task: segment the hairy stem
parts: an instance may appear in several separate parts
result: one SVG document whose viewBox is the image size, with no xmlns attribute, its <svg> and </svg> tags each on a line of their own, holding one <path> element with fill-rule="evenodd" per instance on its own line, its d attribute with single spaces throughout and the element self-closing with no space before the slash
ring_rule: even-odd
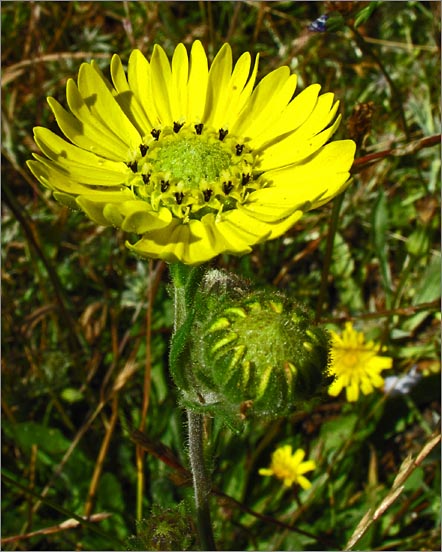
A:
<svg viewBox="0 0 442 552">
<path fill-rule="evenodd" d="M 189 442 L 189 451 L 190 463 L 192 474 L 198 528 L 201 550 L 211 551 L 216 550 L 213 536 L 209 500 L 211 485 L 209 476 L 205 465 L 203 439 L 203 415 L 187 410 Z"/>
<path fill-rule="evenodd" d="M 216 550 L 213 536 L 209 500 L 211 485 L 210 477 L 205 463 L 204 448 L 203 415 L 187 409 L 189 453 L 190 465 L 192 476 L 199 537 L 201 550 Z M 204 272 L 204 268 L 192 268 L 175 262 L 170 268 L 173 283 L 174 313 L 174 337 L 184 323 L 191 312 L 195 292 Z M 180 370 L 186 370 L 186 366 L 180 366 Z"/>
</svg>

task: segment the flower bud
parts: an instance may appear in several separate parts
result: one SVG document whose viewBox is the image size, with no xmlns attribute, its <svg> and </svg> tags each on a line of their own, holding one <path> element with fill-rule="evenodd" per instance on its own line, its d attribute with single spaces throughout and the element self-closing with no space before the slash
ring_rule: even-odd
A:
<svg viewBox="0 0 442 552">
<path fill-rule="evenodd" d="M 228 422 L 253 416 L 269 418 L 275 418 L 285 415 L 329 385 L 332 378 L 328 375 L 329 352 L 329 336 L 325 330 L 315 325 L 309 313 L 305 308 L 282 293 L 275 291 L 252 291 L 240 280 L 213 270 L 205 279 L 196 301 L 197 306 L 190 346 L 194 393 L 186 393 L 187 397 L 195 407 L 214 413 L 223 412 Z"/>
</svg>

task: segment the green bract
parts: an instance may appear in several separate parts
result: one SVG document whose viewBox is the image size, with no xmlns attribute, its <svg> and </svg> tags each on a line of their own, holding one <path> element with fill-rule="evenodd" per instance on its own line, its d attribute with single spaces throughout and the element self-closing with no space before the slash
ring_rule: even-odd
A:
<svg viewBox="0 0 442 552">
<path fill-rule="evenodd" d="M 248 417 L 276 418 L 285 415 L 329 385 L 332 379 L 328 374 L 329 352 L 329 336 L 325 330 L 315 325 L 308 311 L 302 306 L 280 292 L 250 290 L 240 281 L 213 270 L 206 277 L 201 290 L 196 297 L 196 306 L 190 338 L 189 351 L 191 368 L 180 386 L 185 398 L 185 404 L 203 411 L 221 413 L 227 421 L 233 423 Z"/>
</svg>

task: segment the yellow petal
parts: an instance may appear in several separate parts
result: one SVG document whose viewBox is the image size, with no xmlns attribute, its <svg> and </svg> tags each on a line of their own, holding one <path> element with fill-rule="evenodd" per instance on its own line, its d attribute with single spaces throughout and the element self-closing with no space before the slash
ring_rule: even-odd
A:
<svg viewBox="0 0 442 552">
<path fill-rule="evenodd" d="M 309 209 L 318 207 L 331 199 L 341 192 L 348 182 L 349 172 L 354 159 L 355 143 L 350 140 L 334 141 L 323 147 L 312 160 L 299 165 L 290 166 L 265 173 L 265 178 L 272 182 L 272 187 L 261 189 L 250 195 L 249 202 L 256 201 L 263 203 L 273 201 L 282 203 L 281 210 L 290 205 L 295 208 Z"/>
<path fill-rule="evenodd" d="M 107 186 L 118 185 L 124 182 L 130 174 L 130 170 L 125 164 L 104 159 L 90 152 L 84 150 L 67 142 L 48 129 L 41 127 L 34 127 L 34 140 L 42 152 L 50 159 L 54 161 L 54 165 L 50 164 L 50 166 L 58 166 L 62 170 L 67 171 L 69 177 L 84 183 L 96 185 L 103 185 Z M 44 162 L 43 158 L 39 159 Z"/>
<path fill-rule="evenodd" d="M 334 94 L 330 93 L 326 93 L 319 96 L 314 109 L 311 114 L 299 129 L 298 133 L 298 137 L 305 138 L 315 135 L 330 124 L 335 118 L 339 105 L 339 101 L 334 102 Z"/>
<path fill-rule="evenodd" d="M 139 200 L 130 200 L 119 204 L 109 203 L 104 207 L 103 212 L 104 217 L 113 225 L 117 227 L 121 227 L 124 231 L 142 234 L 162 228 L 169 225 L 172 219 L 171 211 L 166 208 L 162 208 L 157 212 L 153 211 L 147 203 Z"/>
<path fill-rule="evenodd" d="M 297 95 L 287 106 L 282 112 L 279 117 L 275 119 L 274 123 L 263 132 L 257 135 L 249 144 L 251 148 L 259 149 L 264 144 L 269 143 L 279 137 L 283 137 L 284 134 L 291 133 L 301 126 L 308 119 L 316 105 L 318 100 L 318 95 L 321 88 L 319 84 L 314 84 L 309 86 Z"/>
<path fill-rule="evenodd" d="M 230 45 L 226 43 L 222 47 L 217 54 L 211 65 L 209 74 L 205 110 L 203 120 L 207 125 L 214 126 L 219 117 L 223 115 L 222 111 L 224 110 L 226 99 L 228 83 L 232 72 L 232 53 Z"/>
<path fill-rule="evenodd" d="M 251 217 L 256 218 L 264 222 L 273 223 L 278 222 L 292 214 L 296 209 L 301 207 L 306 210 L 310 205 L 309 203 L 306 208 L 304 203 L 295 203 L 290 200 L 291 194 L 284 189 L 273 187 L 255 191 L 251 193 L 246 202 L 241 206 L 241 210 Z"/>
<path fill-rule="evenodd" d="M 338 116 L 334 124 L 320 133 L 310 137 L 300 136 L 303 127 L 287 137 L 264 150 L 259 165 L 259 170 L 267 171 L 300 162 L 308 158 L 323 146 L 330 138 L 334 133 L 340 124 L 341 116 Z"/>
<path fill-rule="evenodd" d="M 156 110 L 152 92 L 152 87 L 151 83 L 152 75 L 151 66 L 144 56 L 141 51 L 136 49 L 131 52 L 128 65 L 128 81 L 130 88 L 134 93 L 149 123 L 150 127 L 149 131 L 160 126 L 160 120 Z"/>
<path fill-rule="evenodd" d="M 254 66 L 252 73 L 244 88 L 241 92 L 239 97 L 236 103 L 236 106 L 232 105 L 229 108 L 229 115 L 228 126 L 231 127 L 241 111 L 244 107 L 248 101 L 252 93 L 255 83 L 258 69 L 259 59 L 259 54 L 256 55 Z M 232 109 L 231 115 L 230 113 L 230 109 Z"/>
<path fill-rule="evenodd" d="M 121 107 L 132 123 L 137 129 L 141 136 L 147 136 L 153 128 L 153 126 L 139 102 L 137 97 L 134 91 L 130 89 L 123 67 L 121 60 L 117 54 L 112 57 L 110 69 L 112 80 L 116 90 L 118 93 L 115 97 Z"/>
<path fill-rule="evenodd" d="M 271 225 L 271 231 L 268 238 L 269 240 L 278 238 L 287 232 L 303 215 L 303 211 L 297 210 L 290 215 L 286 218 Z"/>
<path fill-rule="evenodd" d="M 190 124 L 201 123 L 206 102 L 208 75 L 208 64 L 207 57 L 201 42 L 198 40 L 193 43 L 190 56 L 190 69 L 188 85 L 188 107 L 187 116 Z"/>
<path fill-rule="evenodd" d="M 331 396 L 335 397 L 339 395 L 343 388 L 343 386 L 342 382 L 340 378 L 336 378 L 330 385 L 328 389 L 328 394 Z"/>
<path fill-rule="evenodd" d="M 264 131 L 275 119 L 287 105 L 291 98 L 296 87 L 296 75 L 291 75 L 288 67 L 283 66 L 273 71 L 262 79 L 253 92 L 233 126 L 231 132 L 238 135 L 253 139 L 257 135 Z"/>
<path fill-rule="evenodd" d="M 47 170 L 48 186 L 55 190 L 62 190 L 71 193 L 79 193 L 73 191 L 77 185 L 83 185 L 89 192 L 93 191 L 95 187 L 102 186 L 103 188 L 120 189 L 123 180 L 116 173 L 112 180 L 105 171 L 104 175 L 98 170 L 91 166 L 89 179 L 84 167 L 76 167 L 74 163 L 66 169 L 67 163 L 65 165 L 57 164 L 46 158 L 33 154 L 40 164 L 45 166 Z"/>
<path fill-rule="evenodd" d="M 187 52 L 185 47 L 183 44 L 179 44 L 176 48 L 173 55 L 172 62 L 171 102 L 172 115 L 174 122 L 183 122 L 187 120 L 187 85 L 189 73 L 189 65 Z"/>
<path fill-rule="evenodd" d="M 140 135 L 119 106 L 109 89 L 110 85 L 102 76 L 94 65 L 83 63 L 80 67 L 78 78 L 78 90 L 81 96 L 88 108 L 92 117 L 96 118 L 108 128 L 110 132 L 118 136 L 131 149 L 137 149 L 140 143 Z"/>
<path fill-rule="evenodd" d="M 300 475 L 299 475 L 297 479 L 299 484 L 302 488 L 306 490 L 310 488 L 311 486 L 310 480 L 309 482 L 304 476 Z"/>
<path fill-rule="evenodd" d="M 84 134 L 88 135 L 95 141 L 101 140 L 101 142 L 107 150 L 114 149 L 120 160 L 128 158 L 131 148 L 120 136 L 120 133 L 112 131 L 100 118 L 95 116 L 90 110 L 73 80 L 69 79 L 67 83 L 67 100 L 70 110 L 83 125 L 83 130 Z"/>
<path fill-rule="evenodd" d="M 316 469 L 316 463 L 312 460 L 308 460 L 306 461 L 301 463 L 298 468 L 298 473 L 301 474 L 305 473 L 312 470 Z"/>
<path fill-rule="evenodd" d="M 293 464 L 295 464 L 297 465 L 301 463 L 305 456 L 305 451 L 302 449 L 297 449 L 293 455 L 292 460 Z"/>
<path fill-rule="evenodd" d="M 52 97 L 48 97 L 47 100 L 50 107 L 54 114 L 58 125 L 66 137 L 72 142 L 78 146 L 106 158 L 116 160 L 124 160 L 127 154 L 127 147 L 120 140 L 116 140 L 112 135 L 108 135 L 108 131 L 101 126 L 93 123 L 93 121 L 83 122 L 77 119 L 81 115 L 74 105 L 74 110 L 70 110 L 78 116 L 76 118 L 66 110 Z M 72 99 L 72 95 L 69 97 L 69 92 L 75 84 L 69 79 L 67 86 L 67 97 Z M 83 103 L 81 99 L 78 100 Z"/>
<path fill-rule="evenodd" d="M 200 221 L 193 220 L 186 224 L 183 224 L 175 219 L 170 225 L 163 229 L 145 234 L 142 239 L 133 245 L 126 243 L 127 247 L 134 252 L 146 257 L 159 258 L 171 262 L 181 262 L 191 265 L 197 265 L 207 261 L 219 254 L 220 250 L 219 245 L 216 241 L 212 228 L 205 225 Z"/>
<path fill-rule="evenodd" d="M 231 75 L 222 90 L 217 90 L 218 94 L 218 98 L 214 103 L 214 109 L 210 112 L 208 123 L 216 129 L 224 128 L 228 129 L 235 120 L 239 112 L 246 102 L 251 93 L 252 88 L 256 75 L 256 71 L 249 80 L 248 93 L 244 90 L 250 73 L 251 58 L 250 54 L 246 52 L 240 57 L 235 66 Z M 231 68 L 231 58 L 229 66 Z"/>
<path fill-rule="evenodd" d="M 151 59 L 151 68 L 152 72 L 151 79 L 152 95 L 154 99 L 157 112 L 160 120 L 163 125 L 173 125 L 173 118 L 172 107 L 169 94 L 170 94 L 172 75 L 170 63 L 165 52 L 159 45 L 155 44 Z"/>
<path fill-rule="evenodd" d="M 223 213 L 221 221 L 217 225 L 218 231 L 223 235 L 224 239 L 230 243 L 238 245 L 238 249 L 242 248 L 244 244 L 253 245 L 265 240 L 271 232 L 271 228 L 265 221 L 261 221 L 247 214 L 244 209 L 240 208 Z"/>
<path fill-rule="evenodd" d="M 122 93 L 130 90 L 124 70 L 120 57 L 116 54 L 114 54 L 111 60 L 110 69 L 112 81 L 117 92 L 121 94 Z"/>
<path fill-rule="evenodd" d="M 64 175 L 43 163 L 43 158 L 34 153 L 33 155 L 37 161 L 33 160 L 27 161 L 27 164 L 32 173 L 43 186 L 52 190 L 57 190 L 66 194 L 71 194 L 74 196 L 82 193 L 86 193 L 91 190 L 87 187 L 82 185 L 70 179 Z"/>
<path fill-rule="evenodd" d="M 56 200 L 57 201 L 63 205 L 64 205 L 73 210 L 79 211 L 80 210 L 75 197 L 61 192 L 55 192 L 54 191 L 53 196 Z"/>
<path fill-rule="evenodd" d="M 108 219 L 104 216 L 103 211 L 106 205 L 110 203 L 119 204 L 133 198 L 133 194 L 128 190 L 117 192 L 99 192 L 91 193 L 77 197 L 76 202 L 87 215 L 91 219 L 98 224 L 104 226 L 108 226 L 111 224 Z"/>
</svg>

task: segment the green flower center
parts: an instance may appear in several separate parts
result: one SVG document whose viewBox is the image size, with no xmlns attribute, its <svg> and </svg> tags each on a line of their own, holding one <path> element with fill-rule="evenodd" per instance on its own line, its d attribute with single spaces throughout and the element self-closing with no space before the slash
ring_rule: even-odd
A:
<svg viewBox="0 0 442 552">
<path fill-rule="evenodd" d="M 250 192 L 262 186 L 259 174 L 254 169 L 257 155 L 249 149 L 242 140 L 228 135 L 226 130 L 220 129 L 218 132 L 201 124 L 193 127 L 176 123 L 172 127 L 165 127 L 160 130 L 153 129 L 150 138 L 140 145 L 139 150 L 127 164 L 133 172 L 126 185 L 133 190 L 135 197 L 150 203 L 154 211 L 162 207 L 168 207 L 174 216 L 186 222 L 192 219 L 200 219 L 208 213 L 218 213 L 236 208 L 238 204 L 243 203 Z"/>
<path fill-rule="evenodd" d="M 189 189 L 198 189 L 199 185 L 202 181 L 211 182 L 216 181 L 220 176 L 223 170 L 229 169 L 230 163 L 230 154 L 217 142 L 211 143 L 202 140 L 197 136 L 190 136 L 189 138 L 177 139 L 169 141 L 159 148 L 157 156 L 152 163 L 155 171 L 169 174 L 172 180 L 185 182 Z"/>
</svg>

